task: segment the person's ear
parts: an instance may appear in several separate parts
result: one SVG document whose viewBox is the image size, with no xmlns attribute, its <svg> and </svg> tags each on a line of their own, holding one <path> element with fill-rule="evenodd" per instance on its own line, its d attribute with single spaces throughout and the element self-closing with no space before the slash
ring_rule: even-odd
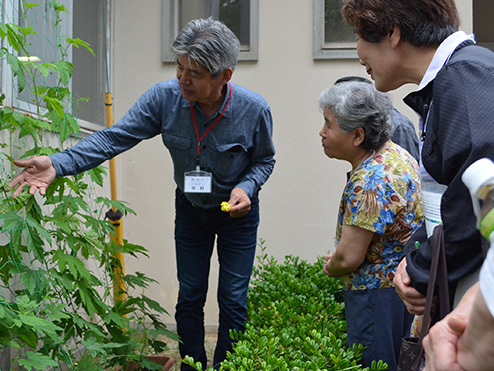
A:
<svg viewBox="0 0 494 371">
<path fill-rule="evenodd" d="M 390 44 L 392 48 L 396 48 L 400 42 L 401 40 L 401 31 L 399 27 L 398 26 L 394 26 L 392 30 L 390 31 L 388 35 L 390 42 Z"/>
<path fill-rule="evenodd" d="M 359 147 L 363 142 L 365 138 L 365 132 L 363 128 L 361 126 L 353 131 L 354 139 L 353 137 L 353 142 L 355 147 Z"/>
<path fill-rule="evenodd" d="M 227 68 L 222 72 L 220 76 L 223 80 L 224 84 L 228 83 L 231 79 L 233 74 L 233 69 L 231 68 Z"/>
</svg>

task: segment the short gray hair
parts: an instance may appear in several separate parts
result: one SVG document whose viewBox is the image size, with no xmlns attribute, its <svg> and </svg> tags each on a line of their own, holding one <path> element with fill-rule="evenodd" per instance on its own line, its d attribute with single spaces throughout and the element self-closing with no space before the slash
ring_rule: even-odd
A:
<svg viewBox="0 0 494 371">
<path fill-rule="evenodd" d="M 350 82 L 341 82 L 330 87 L 323 92 L 319 98 L 319 105 L 322 110 L 329 109 L 336 119 L 336 121 L 343 132 L 348 133 L 358 128 L 363 127 L 365 135 L 364 140 L 361 145 L 362 148 L 368 151 L 379 149 L 386 141 L 390 139 L 393 131 L 393 126 L 390 115 L 393 106 L 389 95 L 378 91 L 373 85 L 366 82 L 348 81 Z"/>
<path fill-rule="evenodd" d="M 228 68 L 235 69 L 239 55 L 240 45 L 239 40 L 231 30 L 221 22 L 210 18 L 204 19 L 198 19 L 190 21 L 182 30 L 172 44 L 172 48 L 175 56 L 186 56 L 192 59 L 204 67 L 211 72 L 213 79 L 216 79 L 222 72 Z"/>
</svg>

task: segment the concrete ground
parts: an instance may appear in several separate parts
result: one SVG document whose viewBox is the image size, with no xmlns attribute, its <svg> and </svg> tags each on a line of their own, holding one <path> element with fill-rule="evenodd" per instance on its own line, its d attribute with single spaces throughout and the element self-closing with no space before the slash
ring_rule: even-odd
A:
<svg viewBox="0 0 494 371">
<path fill-rule="evenodd" d="M 168 355 L 170 355 L 175 358 L 175 364 L 170 371 L 179 371 L 180 367 L 181 359 L 178 346 L 178 342 L 166 338 L 165 342 L 167 342 L 169 350 L 165 352 Z M 210 367 L 212 363 L 214 352 L 215 347 L 217 339 L 217 333 L 206 333 L 205 338 L 205 346 L 208 359 L 208 367 Z M 203 366 L 203 370 L 207 368 Z"/>
</svg>

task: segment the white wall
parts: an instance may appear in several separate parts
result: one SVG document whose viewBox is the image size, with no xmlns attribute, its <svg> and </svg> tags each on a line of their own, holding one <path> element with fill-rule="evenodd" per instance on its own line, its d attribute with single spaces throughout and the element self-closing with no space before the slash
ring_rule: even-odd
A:
<svg viewBox="0 0 494 371">
<path fill-rule="evenodd" d="M 261 223 L 258 236 L 266 240 L 268 252 L 280 260 L 287 254 L 297 255 L 306 260 L 313 261 L 333 248 L 337 209 L 349 164 L 327 158 L 323 153 L 318 133 L 323 122 L 317 103 L 318 95 L 340 77 L 346 75 L 366 75 L 363 67 L 355 60 L 327 61 L 314 61 L 312 57 L 313 19 L 313 2 L 308 0 L 261 0 L 259 6 L 259 62 L 240 62 L 233 76 L 233 81 L 263 95 L 271 106 L 274 119 L 274 139 L 277 151 L 275 168 L 273 174 L 261 191 Z M 139 145 L 117 159 L 119 174 L 119 198 L 129 202 L 137 213 L 137 217 L 127 217 L 124 221 L 124 238 L 148 247 L 150 258 L 137 261 L 127 258 L 127 272 L 142 271 L 159 281 L 160 285 L 154 286 L 146 293 L 161 302 L 172 315 L 164 321 L 174 323 L 173 314 L 178 290 L 177 286 L 173 235 L 174 219 L 174 185 L 170 158 L 159 137 Z M 119 0 L 115 2 L 114 73 L 114 113 L 115 121 L 122 116 L 137 98 L 153 84 L 159 81 L 175 78 L 175 65 L 161 63 L 161 0 L 134 1 L 130 0 Z M 217 322 L 216 290 L 217 267 L 216 263 L 212 268 L 209 294 L 206 310 L 206 323 L 212 330 Z M 406 86 L 393 93 L 393 100 L 397 108 L 416 122 L 416 115 L 400 101 L 415 86 Z M 464 20 L 464 29 L 471 30 L 471 0 L 457 0 L 458 6 Z"/>
</svg>

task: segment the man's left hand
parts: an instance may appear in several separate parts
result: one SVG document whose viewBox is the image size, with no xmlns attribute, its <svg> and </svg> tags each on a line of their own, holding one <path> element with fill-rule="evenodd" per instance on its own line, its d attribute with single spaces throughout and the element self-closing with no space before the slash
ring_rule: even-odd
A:
<svg viewBox="0 0 494 371">
<path fill-rule="evenodd" d="M 236 218 L 241 217 L 245 215 L 250 211 L 251 207 L 251 201 L 243 189 L 237 187 L 232 190 L 228 203 L 231 205 L 230 216 Z"/>
</svg>

